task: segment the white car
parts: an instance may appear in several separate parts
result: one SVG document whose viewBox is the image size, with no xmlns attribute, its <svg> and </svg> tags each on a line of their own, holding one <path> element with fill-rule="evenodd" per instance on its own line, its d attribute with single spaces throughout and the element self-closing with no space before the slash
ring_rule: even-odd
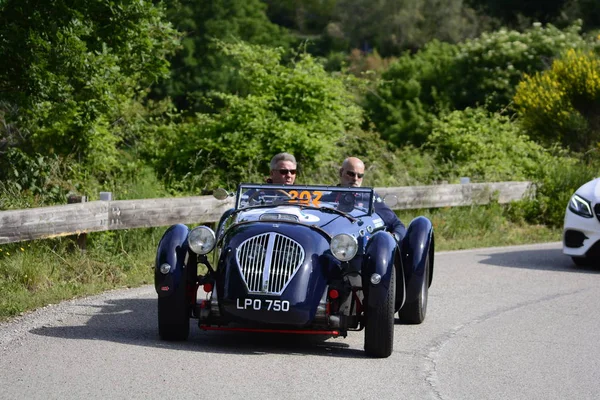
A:
<svg viewBox="0 0 600 400">
<path fill-rule="evenodd" d="M 571 198 L 567 207 L 564 220 L 563 239 L 563 253 L 570 256 L 575 264 L 580 266 L 587 265 L 595 265 L 600 267 L 600 178 L 596 178 L 580 187 Z"/>
</svg>

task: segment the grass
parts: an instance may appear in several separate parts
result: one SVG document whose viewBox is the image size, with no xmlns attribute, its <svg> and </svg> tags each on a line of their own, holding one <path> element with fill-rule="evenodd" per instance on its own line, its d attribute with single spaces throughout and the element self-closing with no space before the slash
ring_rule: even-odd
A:
<svg viewBox="0 0 600 400">
<path fill-rule="evenodd" d="M 414 218 L 421 215 L 430 219 L 434 227 L 437 251 L 468 249 L 470 248 L 504 246 L 545 242 L 560 241 L 562 237 L 562 229 L 549 227 L 544 225 L 533 225 L 507 217 L 507 206 L 494 204 L 486 206 L 479 206 L 458 207 L 423 210 L 410 210 L 397 213 L 406 226 Z"/>
<path fill-rule="evenodd" d="M 95 233 L 88 236 L 86 252 L 81 252 L 70 238 L 32 241 L 0 246 L 0 320 L 5 320 L 25 312 L 70 298 L 95 294 L 112 288 L 133 287 L 153 282 L 152 271 L 156 249 L 164 228 L 152 228 Z M 406 225 L 416 216 L 424 215 L 433 222 L 436 238 L 436 251 L 557 241 L 561 238 L 561 230 L 539 225 L 530 225 L 508 219 L 505 207 L 496 204 L 491 206 L 446 208 L 440 209 L 403 211 L 398 215 Z"/>
<path fill-rule="evenodd" d="M 157 243 L 165 229 L 140 229 L 136 230 L 106 232 L 89 235 L 86 252 L 82 252 L 71 238 L 32 241 L 0 246 L 0 321 L 24 312 L 67 299 L 95 294 L 111 289 L 125 287 L 134 287 L 152 282 L 152 270 Z"/>
</svg>

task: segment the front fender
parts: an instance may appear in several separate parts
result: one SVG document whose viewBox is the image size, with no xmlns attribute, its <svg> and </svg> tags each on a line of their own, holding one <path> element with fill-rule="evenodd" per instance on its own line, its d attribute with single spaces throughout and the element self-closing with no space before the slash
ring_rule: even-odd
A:
<svg viewBox="0 0 600 400">
<path fill-rule="evenodd" d="M 181 278 L 185 268 L 185 258 L 188 251 L 187 237 L 190 229 L 185 225 L 181 224 L 177 224 L 168 228 L 159 243 L 156 256 L 154 272 L 155 280 L 155 289 L 160 298 L 170 295 L 179 285 L 182 280 Z M 171 267 L 170 271 L 166 274 L 161 273 L 159 267 L 165 263 L 169 264 Z"/>
<path fill-rule="evenodd" d="M 407 232 L 401 243 L 401 249 L 406 285 L 406 301 L 411 302 L 418 298 L 421 289 L 423 280 L 426 276 L 425 271 L 427 267 L 427 256 L 429 253 L 431 269 L 429 275 L 428 287 L 432 284 L 433 272 L 434 238 L 433 227 L 431 221 L 425 217 L 419 216 L 412 220 L 408 227 Z"/>
<path fill-rule="evenodd" d="M 387 295 L 389 288 L 392 270 L 396 265 L 395 261 L 397 249 L 397 243 L 391 234 L 383 231 L 379 231 L 374 234 L 369 241 L 366 248 L 362 269 L 363 288 L 367 298 L 367 305 L 370 307 L 377 307 L 387 301 Z M 400 296 L 404 297 L 404 284 L 401 273 L 402 266 L 399 264 L 397 273 L 396 297 Z M 371 277 L 375 272 L 382 277 L 381 282 L 375 285 L 371 283 Z"/>
</svg>

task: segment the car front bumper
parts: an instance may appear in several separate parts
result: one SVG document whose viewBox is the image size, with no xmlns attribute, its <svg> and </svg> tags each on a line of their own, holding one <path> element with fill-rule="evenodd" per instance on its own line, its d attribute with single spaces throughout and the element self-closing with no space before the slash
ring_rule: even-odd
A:
<svg viewBox="0 0 600 400">
<path fill-rule="evenodd" d="M 589 256 L 598 256 L 600 252 L 600 220 L 595 216 L 592 218 L 585 218 L 575 214 L 567 208 L 565 215 L 563 234 L 563 253 L 570 256 L 580 257 Z"/>
</svg>

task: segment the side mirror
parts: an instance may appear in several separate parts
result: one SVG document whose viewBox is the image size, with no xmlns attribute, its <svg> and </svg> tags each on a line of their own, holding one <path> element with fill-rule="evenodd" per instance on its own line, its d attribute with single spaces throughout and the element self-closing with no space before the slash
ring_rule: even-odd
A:
<svg viewBox="0 0 600 400">
<path fill-rule="evenodd" d="M 223 188 L 219 188 L 213 191 L 213 195 L 216 199 L 220 200 L 224 200 L 228 198 L 229 197 L 229 193 L 224 189 Z"/>
</svg>

